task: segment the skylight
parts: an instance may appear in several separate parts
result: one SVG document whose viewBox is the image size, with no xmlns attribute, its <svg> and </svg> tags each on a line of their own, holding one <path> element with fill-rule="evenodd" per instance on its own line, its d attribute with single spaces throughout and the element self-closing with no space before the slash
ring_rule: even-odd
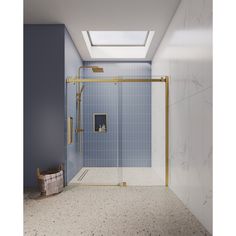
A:
<svg viewBox="0 0 236 236">
<path fill-rule="evenodd" d="M 93 46 L 145 46 L 148 37 L 149 31 L 88 31 L 88 36 L 92 47 Z"/>
<path fill-rule="evenodd" d="M 81 31 L 89 54 L 91 58 L 89 59 L 102 59 L 100 60 L 109 59 L 119 60 L 126 59 L 132 60 L 135 59 L 145 59 L 148 54 L 149 49 L 155 32 L 150 30 L 151 31 Z"/>
</svg>

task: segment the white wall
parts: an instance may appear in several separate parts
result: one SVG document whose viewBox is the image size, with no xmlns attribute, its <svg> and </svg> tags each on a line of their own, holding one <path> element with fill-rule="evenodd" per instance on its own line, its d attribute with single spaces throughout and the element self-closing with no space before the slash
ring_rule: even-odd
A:
<svg viewBox="0 0 236 236">
<path fill-rule="evenodd" d="M 212 232 L 212 0 L 182 0 L 170 25 L 154 57 L 152 64 L 152 72 L 153 76 L 163 74 L 171 76 L 170 87 L 170 187 L 175 193 L 206 228 L 210 232 Z M 162 92 L 158 95 L 160 88 L 153 88 L 153 98 L 157 99 L 163 99 Z M 154 109 L 155 105 L 153 101 L 153 117 L 157 117 L 162 113 L 162 109 Z M 161 148 L 159 151 L 157 146 L 156 154 L 163 155 Z M 159 145 L 153 136 L 152 144 Z"/>
<path fill-rule="evenodd" d="M 152 168 L 153 168 L 160 179 L 162 185 L 165 185 L 165 84 L 161 82 L 162 83 L 156 82 L 158 83 L 152 83 L 152 137 Z M 153 73 L 152 71 L 152 76 L 155 77 L 155 69 Z"/>
</svg>

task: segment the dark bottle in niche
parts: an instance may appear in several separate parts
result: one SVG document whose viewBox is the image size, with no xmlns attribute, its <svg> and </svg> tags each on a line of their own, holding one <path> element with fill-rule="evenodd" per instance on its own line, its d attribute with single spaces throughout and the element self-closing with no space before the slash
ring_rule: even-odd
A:
<svg viewBox="0 0 236 236">
<path fill-rule="evenodd" d="M 94 132 L 98 132 L 101 133 L 107 132 L 107 114 L 105 113 L 96 113 L 92 114 L 94 115 Z"/>
</svg>

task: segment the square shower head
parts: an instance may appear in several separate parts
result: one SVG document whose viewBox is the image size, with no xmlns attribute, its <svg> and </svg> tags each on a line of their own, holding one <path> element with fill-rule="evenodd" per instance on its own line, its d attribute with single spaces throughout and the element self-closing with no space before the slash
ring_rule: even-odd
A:
<svg viewBox="0 0 236 236">
<path fill-rule="evenodd" d="M 95 73 L 103 73 L 104 72 L 103 68 L 99 67 L 92 67 L 92 71 Z"/>
</svg>

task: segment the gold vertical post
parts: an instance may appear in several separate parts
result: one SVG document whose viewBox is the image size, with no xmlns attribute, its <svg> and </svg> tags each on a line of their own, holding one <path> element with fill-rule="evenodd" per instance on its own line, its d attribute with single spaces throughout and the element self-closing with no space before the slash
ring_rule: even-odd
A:
<svg viewBox="0 0 236 236">
<path fill-rule="evenodd" d="M 72 117 L 68 117 L 67 120 L 67 144 L 72 144 L 73 142 L 73 119 Z"/>
<path fill-rule="evenodd" d="M 76 110 L 76 130 L 75 128 L 76 133 L 80 132 L 80 101 L 81 97 L 80 92 L 80 82 L 79 82 L 77 83 L 76 84 L 76 107 L 77 105 Z M 80 73 L 81 67 L 79 67 L 78 72 L 78 77 L 80 80 Z"/>
<path fill-rule="evenodd" d="M 165 186 L 168 187 L 169 183 L 169 78 L 167 75 L 165 78 L 165 176 Z"/>
</svg>

